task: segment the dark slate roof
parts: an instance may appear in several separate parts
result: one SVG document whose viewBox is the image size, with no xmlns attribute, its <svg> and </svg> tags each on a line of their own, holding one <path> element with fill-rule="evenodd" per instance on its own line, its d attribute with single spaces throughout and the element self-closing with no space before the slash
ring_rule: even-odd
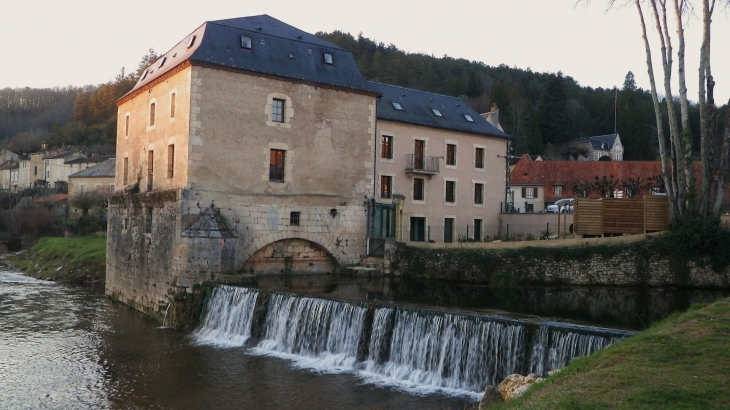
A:
<svg viewBox="0 0 730 410">
<path fill-rule="evenodd" d="M 17 161 L 13 160 L 8 160 L 0 164 L 0 170 L 5 170 L 19 168 L 19 164 Z"/>
<path fill-rule="evenodd" d="M 115 177 L 115 158 L 109 158 L 103 162 L 80 171 L 70 175 L 69 178 L 85 178 L 104 177 L 106 178 L 111 177 Z"/>
<path fill-rule="evenodd" d="M 83 157 L 64 162 L 67 164 L 87 164 L 92 163 L 97 164 L 105 161 L 116 156 L 111 155 L 97 155 L 90 157 Z"/>
<path fill-rule="evenodd" d="M 589 137 L 588 139 L 591 145 L 592 149 L 597 150 L 612 150 L 617 134 L 607 134 L 609 135 L 595 136 Z M 602 146 L 605 142 L 607 148 L 603 148 Z"/>
<path fill-rule="evenodd" d="M 130 93 L 150 82 L 185 61 L 203 63 L 283 77 L 314 83 L 340 87 L 373 93 L 377 92 L 373 87 L 361 74 L 352 53 L 267 15 L 255 16 L 206 22 L 180 42 L 148 68 L 148 74 L 138 82 Z M 241 47 L 241 36 L 251 37 L 252 48 L 248 50 Z M 323 52 L 332 54 L 333 64 L 324 64 Z M 189 41 L 194 37 L 193 44 L 188 48 Z M 164 58 L 164 65 L 159 66 Z"/>
<path fill-rule="evenodd" d="M 73 150 L 62 150 L 52 153 L 48 154 L 44 156 L 43 155 L 43 159 L 53 159 L 64 158 L 69 155 L 70 155 L 75 151 Z"/>
<path fill-rule="evenodd" d="M 233 238 L 238 236 L 233 231 L 221 216 L 212 208 L 207 208 L 205 211 L 201 212 L 194 222 L 181 233 L 182 238 L 183 237 L 216 238 Z"/>
<path fill-rule="evenodd" d="M 382 95 L 377 104 L 377 119 L 400 122 L 448 130 L 501 138 L 511 138 L 509 135 L 499 130 L 482 117 L 468 104 L 460 98 L 410 89 L 396 86 L 372 82 L 371 83 Z M 398 110 L 392 105 L 393 101 L 401 104 L 402 110 Z M 438 109 L 443 117 L 435 116 L 432 109 Z M 464 115 L 468 115 L 473 119 L 473 123 L 467 120 Z"/>
</svg>

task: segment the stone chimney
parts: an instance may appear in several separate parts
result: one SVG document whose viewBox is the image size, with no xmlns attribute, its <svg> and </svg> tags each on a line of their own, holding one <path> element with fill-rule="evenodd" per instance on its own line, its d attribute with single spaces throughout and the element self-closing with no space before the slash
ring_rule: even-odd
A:
<svg viewBox="0 0 730 410">
<path fill-rule="evenodd" d="M 499 122 L 499 109 L 496 103 L 493 103 L 490 112 L 481 114 L 480 115 L 496 128 L 504 132 L 504 131 Z"/>
</svg>

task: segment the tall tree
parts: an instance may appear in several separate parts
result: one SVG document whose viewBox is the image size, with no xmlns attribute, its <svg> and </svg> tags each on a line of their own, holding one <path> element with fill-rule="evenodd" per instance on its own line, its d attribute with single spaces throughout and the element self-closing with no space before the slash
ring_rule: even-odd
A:
<svg viewBox="0 0 730 410">
<path fill-rule="evenodd" d="M 540 106 L 541 111 L 540 122 L 540 130 L 543 142 L 553 144 L 566 142 L 570 139 L 569 130 L 569 123 L 568 100 L 564 84 L 563 72 L 559 72 L 548 80 Z"/>
</svg>

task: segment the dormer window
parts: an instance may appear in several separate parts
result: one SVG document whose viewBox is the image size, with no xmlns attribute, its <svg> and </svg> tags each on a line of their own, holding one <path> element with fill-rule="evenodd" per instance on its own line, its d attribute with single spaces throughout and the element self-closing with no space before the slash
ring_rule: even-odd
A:
<svg viewBox="0 0 730 410">
<path fill-rule="evenodd" d="M 163 57 L 160 62 L 158 66 L 158 68 L 160 68 L 164 65 L 166 61 L 166 57 Z"/>
<path fill-rule="evenodd" d="M 187 48 L 188 48 L 192 47 L 195 43 L 196 37 L 194 34 L 188 41 L 187 44 Z"/>
<path fill-rule="evenodd" d="M 468 114 L 464 114 L 464 118 L 469 122 L 474 122 L 473 118 L 469 115 Z"/>
<path fill-rule="evenodd" d="M 241 48 L 248 50 L 250 50 L 252 47 L 252 41 L 250 37 L 242 36 L 241 37 Z"/>
<path fill-rule="evenodd" d="M 145 70 L 142 75 L 141 78 L 141 80 L 144 80 L 146 77 L 148 73 L 148 70 Z"/>
<path fill-rule="evenodd" d="M 333 63 L 333 58 L 331 53 L 324 52 L 326 53 L 323 54 L 324 58 L 324 63 L 330 65 L 334 64 Z"/>
<path fill-rule="evenodd" d="M 441 113 L 438 109 L 432 108 L 432 112 L 433 112 L 435 116 L 439 117 L 443 117 Z"/>
<path fill-rule="evenodd" d="M 399 110 L 403 110 L 402 105 L 400 103 L 396 102 L 392 102 L 392 104 L 394 108 L 394 109 Z"/>
</svg>

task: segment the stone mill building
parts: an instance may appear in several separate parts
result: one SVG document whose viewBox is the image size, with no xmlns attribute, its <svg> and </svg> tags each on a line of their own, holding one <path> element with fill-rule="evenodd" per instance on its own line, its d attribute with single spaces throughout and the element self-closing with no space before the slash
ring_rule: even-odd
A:
<svg viewBox="0 0 730 410">
<path fill-rule="evenodd" d="M 116 180 L 117 194 L 109 202 L 106 294 L 149 313 L 159 313 L 173 295 L 223 273 L 331 272 L 336 266 L 359 262 L 367 254 L 367 239 L 374 229 L 370 216 L 380 188 L 376 166 L 383 147 L 376 123 L 378 104 L 386 103 L 377 84 L 364 80 L 350 52 L 265 15 L 206 22 L 184 38 L 146 70 L 132 90 L 118 101 Z M 506 136 L 469 108 L 469 117 L 496 137 L 490 148 L 504 153 Z M 504 162 L 492 161 L 494 169 L 495 192 L 504 192 Z M 404 139 L 398 149 L 404 154 L 409 131 L 407 126 L 397 130 Z M 496 204 L 491 211 L 495 218 L 499 210 Z M 417 130 L 425 124 L 412 124 Z M 405 166 L 397 172 L 406 174 Z"/>
</svg>

